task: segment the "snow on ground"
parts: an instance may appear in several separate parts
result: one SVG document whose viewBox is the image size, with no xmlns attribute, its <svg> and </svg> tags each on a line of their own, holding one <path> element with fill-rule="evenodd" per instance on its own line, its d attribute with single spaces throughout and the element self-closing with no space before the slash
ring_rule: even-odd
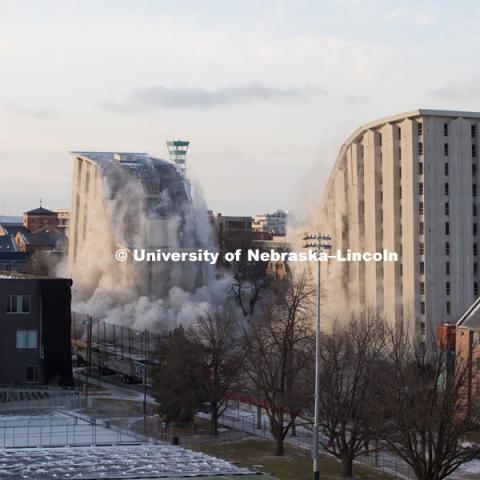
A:
<svg viewBox="0 0 480 480">
<path fill-rule="evenodd" d="M 49 478 L 62 479 L 139 478 L 184 477 L 188 476 L 215 475 L 241 475 L 252 474 L 246 469 L 237 467 L 225 461 L 200 453 L 191 451 L 177 446 L 163 445 L 155 446 L 131 446 L 26 449 L 18 450 L 0 450 L 0 479 L 26 479 L 37 480 Z"/>
<path fill-rule="evenodd" d="M 472 473 L 480 473 L 480 459 L 475 459 L 461 466 L 459 472 Z"/>
<path fill-rule="evenodd" d="M 102 421 L 96 421 L 74 412 L 53 410 L 36 409 L 5 412 L 0 413 L 0 479 L 22 479 L 43 480 L 47 478 L 66 479 L 152 478 L 209 475 L 239 475 L 252 473 L 246 469 L 239 468 L 225 461 L 176 446 L 141 444 L 133 432 L 124 433 Z"/>
<path fill-rule="evenodd" d="M 134 434 L 110 428 L 106 422 L 92 421 L 86 417 L 82 417 L 73 413 L 69 414 L 56 411 L 46 411 L 38 410 L 34 412 L 30 411 L 20 412 L 13 414 L 0 416 L 0 448 L 50 447 L 55 446 L 79 446 L 121 444 L 139 443 Z"/>
</svg>

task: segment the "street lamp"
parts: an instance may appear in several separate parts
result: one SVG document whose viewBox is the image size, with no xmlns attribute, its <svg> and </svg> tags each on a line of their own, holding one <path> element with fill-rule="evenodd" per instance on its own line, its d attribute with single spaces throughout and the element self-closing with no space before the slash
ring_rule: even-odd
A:
<svg viewBox="0 0 480 480">
<path fill-rule="evenodd" d="M 314 418 L 313 441 L 312 449 L 313 465 L 313 480 L 320 480 L 319 459 L 319 438 L 320 416 L 320 324 L 320 288 L 321 272 L 320 257 L 317 260 L 317 316 L 316 327 L 315 378 L 315 395 Z M 304 236 L 303 240 L 308 242 L 303 246 L 308 249 L 315 248 L 315 253 L 320 254 L 323 250 L 327 250 L 331 249 L 331 236 L 319 234 L 308 234 Z"/>
</svg>

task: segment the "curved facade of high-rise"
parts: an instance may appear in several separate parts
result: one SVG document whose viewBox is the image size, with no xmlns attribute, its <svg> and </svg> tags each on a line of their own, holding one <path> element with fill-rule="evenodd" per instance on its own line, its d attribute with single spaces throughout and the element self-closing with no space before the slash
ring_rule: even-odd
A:
<svg viewBox="0 0 480 480">
<path fill-rule="evenodd" d="M 182 264 L 175 268 L 161 264 L 132 262 L 131 254 L 127 262 L 118 262 L 113 254 L 119 247 L 130 253 L 136 248 L 157 249 L 177 249 L 195 246 L 196 232 L 193 224 L 189 182 L 173 163 L 141 153 L 87 152 L 73 152 L 74 159 L 69 250 L 69 273 L 74 277 L 76 297 L 87 297 L 100 286 L 109 291 L 128 290 L 137 295 L 155 295 L 159 297 L 167 294 L 172 284 L 187 288 L 194 288 L 196 279 L 195 274 L 183 275 Z"/>
<path fill-rule="evenodd" d="M 399 253 L 399 262 L 330 263 L 328 267 L 326 306 L 330 315 L 338 311 L 339 299 L 349 312 L 370 307 L 378 307 L 392 324 L 402 319 L 412 323 L 418 338 L 425 338 L 437 324 L 456 321 L 478 296 L 479 282 L 478 254 L 479 244 L 478 223 L 480 171 L 478 164 L 479 147 L 480 113 L 431 110 L 417 110 L 368 123 L 355 131 L 343 145 L 327 185 L 322 205 L 322 228 L 332 235 L 335 249 L 374 252 L 390 251 Z"/>
</svg>

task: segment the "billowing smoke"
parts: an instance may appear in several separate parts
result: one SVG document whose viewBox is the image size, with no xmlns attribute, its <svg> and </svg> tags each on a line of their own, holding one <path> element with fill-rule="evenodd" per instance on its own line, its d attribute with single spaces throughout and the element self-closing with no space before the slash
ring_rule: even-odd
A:
<svg viewBox="0 0 480 480">
<path fill-rule="evenodd" d="M 119 247 L 131 252 L 135 249 L 180 251 L 202 249 L 217 250 L 205 203 L 199 188 L 191 188 L 172 164 L 145 156 L 141 162 L 126 164 L 114 161 L 96 161 L 97 172 L 93 186 L 88 186 L 88 223 L 82 227 L 88 232 L 77 232 L 79 239 L 75 258 L 68 267 L 73 278 L 73 310 L 117 324 L 160 332 L 169 330 L 179 324 L 190 325 L 213 303 L 224 303 L 230 278 L 218 278 L 216 267 L 205 262 L 134 262 L 130 257 L 125 263 L 115 260 L 114 253 Z"/>
</svg>

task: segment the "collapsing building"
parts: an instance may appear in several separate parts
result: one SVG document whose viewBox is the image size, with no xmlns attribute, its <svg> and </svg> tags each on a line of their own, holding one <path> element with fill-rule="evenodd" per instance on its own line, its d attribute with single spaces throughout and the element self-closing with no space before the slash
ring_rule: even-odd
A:
<svg viewBox="0 0 480 480">
<path fill-rule="evenodd" d="M 184 169 L 173 163 L 141 153 L 91 152 L 73 152 L 74 160 L 69 253 L 69 270 L 73 277 L 75 301 L 83 303 L 82 312 L 100 316 L 106 316 L 117 308 L 117 317 L 122 314 L 132 318 L 125 323 L 135 323 L 151 302 L 169 302 L 168 297 L 174 295 L 177 303 L 185 303 L 185 296 L 194 292 L 203 284 L 207 283 L 209 273 L 206 266 L 190 263 L 163 264 L 133 261 L 131 254 L 125 263 L 115 259 L 115 250 L 122 249 L 130 253 L 135 249 L 166 250 L 192 249 L 207 245 L 211 238 L 205 209 L 196 209 L 192 201 L 190 184 L 184 175 Z M 150 312 L 149 324 L 162 320 L 157 308 L 154 313 Z M 144 303 L 143 310 L 139 312 L 139 299 Z M 118 310 L 120 305 L 130 305 L 126 308 Z M 125 322 L 120 317 L 112 321 Z M 172 307 L 165 304 L 165 308 L 170 311 Z"/>
</svg>

